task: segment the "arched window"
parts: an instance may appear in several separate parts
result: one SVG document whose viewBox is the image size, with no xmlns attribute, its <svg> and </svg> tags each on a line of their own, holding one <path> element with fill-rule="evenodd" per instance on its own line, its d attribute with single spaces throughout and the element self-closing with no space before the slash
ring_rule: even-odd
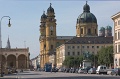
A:
<svg viewBox="0 0 120 79">
<path fill-rule="evenodd" d="M 53 49 L 53 45 L 51 45 L 51 49 Z"/>
<path fill-rule="evenodd" d="M 97 33 L 95 28 L 95 35 Z"/>
<path fill-rule="evenodd" d="M 89 27 L 88 31 L 88 34 L 91 34 L 91 29 Z"/>
<path fill-rule="evenodd" d="M 51 35 L 53 35 L 53 31 L 51 31 Z"/>
<path fill-rule="evenodd" d="M 80 29 L 81 33 L 82 35 L 83 33 L 83 28 Z"/>
</svg>

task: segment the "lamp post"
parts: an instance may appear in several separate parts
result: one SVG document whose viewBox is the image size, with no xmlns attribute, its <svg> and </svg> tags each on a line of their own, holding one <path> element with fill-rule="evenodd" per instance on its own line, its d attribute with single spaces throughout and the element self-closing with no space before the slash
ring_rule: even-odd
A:
<svg viewBox="0 0 120 79">
<path fill-rule="evenodd" d="M 12 19 L 8 16 L 3 16 L 0 21 L 0 45 L 1 53 L 0 51 L 1 55 L 0 54 L 1 58 L 0 56 L 1 60 L 1 77 L 3 77 L 3 73 L 2 62 L 2 45 L 1 32 L 1 25 L 2 19 L 6 17 L 7 18 L 9 18 L 8 28 L 9 27 L 11 26 L 10 19 Z"/>
<path fill-rule="evenodd" d="M 95 64 L 95 37 L 94 40 L 94 67 L 96 67 Z"/>
</svg>

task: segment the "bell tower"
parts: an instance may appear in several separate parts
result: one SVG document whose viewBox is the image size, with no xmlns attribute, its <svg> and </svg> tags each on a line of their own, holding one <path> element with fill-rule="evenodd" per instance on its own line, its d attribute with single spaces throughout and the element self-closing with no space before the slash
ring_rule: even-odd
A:
<svg viewBox="0 0 120 79">
<path fill-rule="evenodd" d="M 56 23 L 55 14 L 54 10 L 51 5 L 52 5 L 50 2 L 50 5 L 48 9 L 47 8 L 47 13 L 46 26 L 46 54 L 45 58 L 46 60 L 46 64 L 48 62 L 52 63 L 50 56 L 55 54 L 54 49 L 55 51 L 56 45 Z"/>
<path fill-rule="evenodd" d="M 41 60 L 40 65 L 43 69 L 45 61 L 45 57 L 46 43 L 46 21 L 47 17 L 45 13 L 45 11 L 44 11 L 42 16 L 41 17 L 40 22 L 41 20 L 40 24 L 41 22 L 40 29 L 40 39 L 39 37 L 40 45 L 40 62 Z"/>
</svg>

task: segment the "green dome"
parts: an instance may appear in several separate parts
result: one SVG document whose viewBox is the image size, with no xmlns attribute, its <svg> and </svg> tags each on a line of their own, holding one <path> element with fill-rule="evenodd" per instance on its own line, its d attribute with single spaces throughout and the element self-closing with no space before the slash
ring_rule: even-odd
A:
<svg viewBox="0 0 120 79">
<path fill-rule="evenodd" d="M 104 31 L 105 29 L 106 28 L 102 27 L 101 26 L 100 31 Z"/>
<path fill-rule="evenodd" d="M 54 10 L 51 5 L 52 5 L 50 2 L 50 6 L 47 10 L 47 13 L 51 12 L 49 13 L 54 13 Z"/>
<path fill-rule="evenodd" d="M 79 17 L 77 19 L 77 23 L 97 23 L 97 20 L 94 14 L 90 13 L 90 8 L 88 4 L 86 3 L 83 8 L 83 13 L 79 15 Z"/>
<path fill-rule="evenodd" d="M 48 17 L 45 15 L 45 11 L 44 10 L 42 17 L 41 15 L 41 19 L 46 19 Z"/>
<path fill-rule="evenodd" d="M 87 1 L 83 8 L 84 12 L 90 12 L 90 7 L 87 3 Z"/>
<path fill-rule="evenodd" d="M 108 25 L 108 27 L 107 25 L 105 29 L 107 30 L 111 30 L 112 28 L 112 27 Z"/>
</svg>

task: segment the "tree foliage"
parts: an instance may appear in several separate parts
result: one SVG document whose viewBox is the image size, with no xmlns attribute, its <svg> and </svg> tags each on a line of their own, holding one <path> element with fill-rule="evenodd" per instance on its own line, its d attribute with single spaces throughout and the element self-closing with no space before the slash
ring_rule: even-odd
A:
<svg viewBox="0 0 120 79">
<path fill-rule="evenodd" d="M 100 64 L 104 64 L 108 66 L 113 63 L 113 46 L 107 46 L 109 47 L 104 48 L 106 47 L 101 48 L 101 49 L 98 53 L 98 63 Z"/>
<path fill-rule="evenodd" d="M 83 59 L 83 58 L 82 54 L 81 56 L 77 56 L 73 57 L 75 56 L 70 56 L 66 57 L 63 63 L 64 66 L 69 67 L 79 67 L 80 63 L 82 63 Z"/>
</svg>

